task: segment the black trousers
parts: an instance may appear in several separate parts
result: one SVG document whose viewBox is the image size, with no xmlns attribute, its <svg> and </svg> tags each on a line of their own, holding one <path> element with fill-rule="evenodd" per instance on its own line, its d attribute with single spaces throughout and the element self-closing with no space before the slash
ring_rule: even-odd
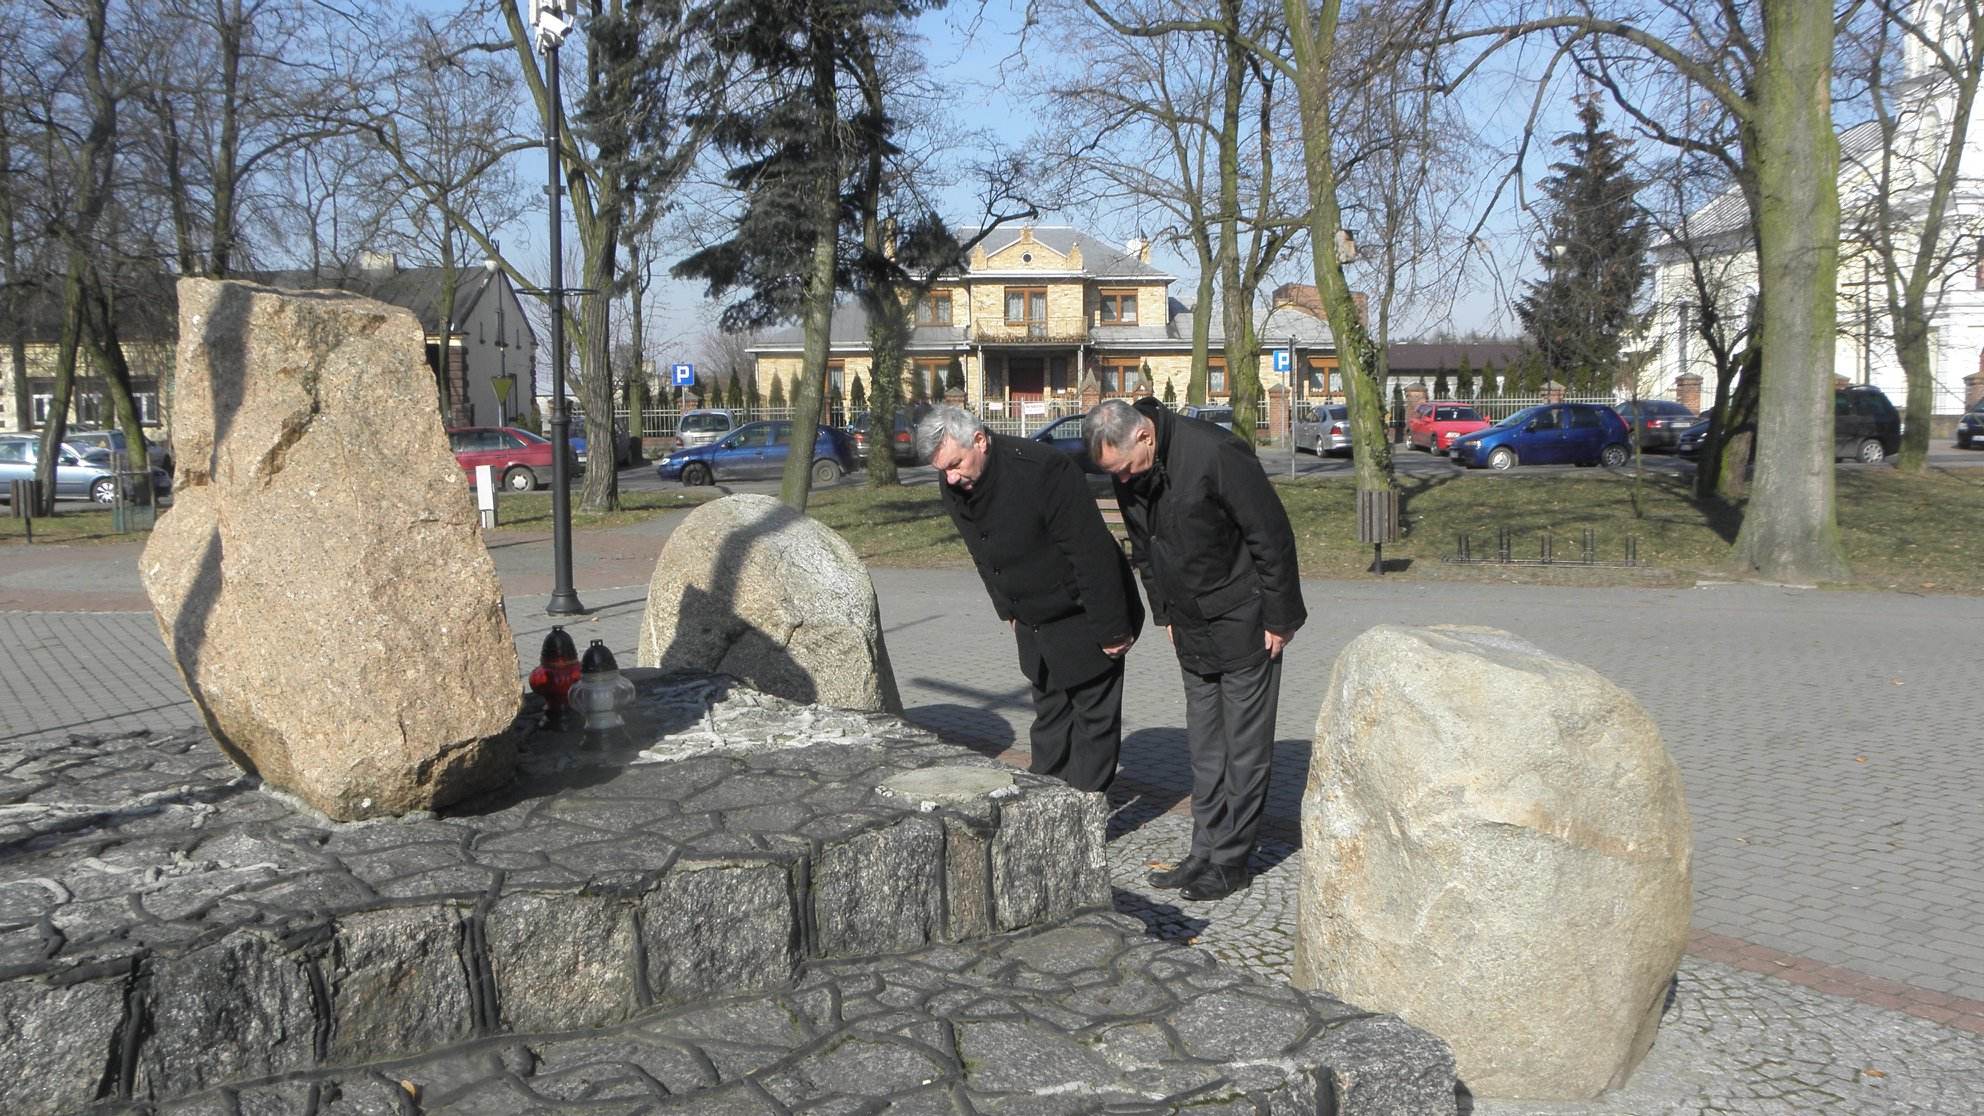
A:
<svg viewBox="0 0 1984 1116">
<path fill-rule="evenodd" d="M 1046 688 L 1035 684 L 1032 694 L 1036 715 L 1030 732 L 1032 755 L 1029 771 L 1059 778 L 1080 791 L 1106 791 L 1116 776 L 1121 741 L 1121 704 L 1124 670 L 1123 660 L 1117 658 L 1106 673 L 1068 688 L 1054 688 L 1054 678 L 1049 674 Z"/>
<path fill-rule="evenodd" d="M 1221 865 L 1243 865 L 1254 849 L 1269 783 L 1282 663 L 1278 657 L 1246 669 L 1203 676 L 1181 667 L 1185 689 L 1187 732 L 1193 778 L 1192 803 L 1194 826 L 1191 853 Z"/>
</svg>

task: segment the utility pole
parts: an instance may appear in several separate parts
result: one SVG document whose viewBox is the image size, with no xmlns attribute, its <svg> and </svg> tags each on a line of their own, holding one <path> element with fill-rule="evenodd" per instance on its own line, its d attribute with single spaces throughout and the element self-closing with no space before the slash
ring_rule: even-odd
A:
<svg viewBox="0 0 1984 1116">
<path fill-rule="evenodd" d="M 532 0 L 532 22 L 538 50 L 546 55 L 545 78 L 548 109 L 546 116 L 546 148 L 548 168 L 550 277 L 546 294 L 550 305 L 551 359 L 553 370 L 553 406 L 551 430 L 554 447 L 552 505 L 553 520 L 554 586 L 545 610 L 551 615 L 572 615 L 587 612 L 574 591 L 569 489 L 570 421 L 565 382 L 566 367 L 561 236 L 562 204 L 560 121 L 562 113 L 558 47 L 573 25 L 575 13 L 571 0 Z"/>
</svg>

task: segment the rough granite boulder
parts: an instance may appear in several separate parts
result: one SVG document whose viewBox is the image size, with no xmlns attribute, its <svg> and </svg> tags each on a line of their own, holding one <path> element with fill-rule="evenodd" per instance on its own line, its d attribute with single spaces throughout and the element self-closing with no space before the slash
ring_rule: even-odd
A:
<svg viewBox="0 0 1984 1116">
<path fill-rule="evenodd" d="M 1451 1043 L 1463 1082 L 1477 1097 L 1584 1099 L 1623 1084 L 1652 1043 L 1689 928 L 1691 835 L 1679 774 L 1650 718 L 1629 694 L 1589 668 L 1557 658 L 1510 634 L 1486 628 L 1378 626 L 1353 639 L 1337 659 L 1323 705 L 1301 814 L 1304 841 L 1295 981 L 1371 1010 L 1395 1013 Z"/>
<path fill-rule="evenodd" d="M 517 658 L 492 561 L 481 543 L 475 510 L 441 425 L 421 326 L 411 313 L 343 292 L 285 292 L 246 283 L 189 279 L 179 282 L 180 329 L 173 416 L 177 471 L 174 508 L 160 519 L 141 560 L 141 574 L 170 654 L 215 741 L 234 762 L 340 821 L 435 808 L 508 779 L 516 763 L 511 727 L 521 705 Z"/>
<path fill-rule="evenodd" d="M 882 634 L 875 591 L 859 558 L 837 533 L 766 495 L 732 495 L 697 508 L 669 535 L 652 576 L 637 652 L 639 665 L 672 671 L 728 673 L 756 690 L 796 701 L 866 711 L 901 713 L 901 706 Z"/>
</svg>

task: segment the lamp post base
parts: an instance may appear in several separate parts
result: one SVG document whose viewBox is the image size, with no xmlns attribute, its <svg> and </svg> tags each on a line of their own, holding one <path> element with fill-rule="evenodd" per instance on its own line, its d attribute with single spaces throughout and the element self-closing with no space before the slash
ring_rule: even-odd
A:
<svg viewBox="0 0 1984 1116">
<path fill-rule="evenodd" d="M 580 601 L 573 589 L 556 590 L 551 596 L 546 607 L 546 615 L 574 615 L 583 614 L 589 611 Z"/>
</svg>

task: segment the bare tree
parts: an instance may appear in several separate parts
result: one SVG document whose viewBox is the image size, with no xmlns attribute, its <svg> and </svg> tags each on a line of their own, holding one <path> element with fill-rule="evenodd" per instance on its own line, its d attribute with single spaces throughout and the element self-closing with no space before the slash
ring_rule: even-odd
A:
<svg viewBox="0 0 1984 1116">
<path fill-rule="evenodd" d="M 1863 77 L 1871 119 L 1863 126 L 1872 142 L 1856 143 L 1845 160 L 1855 179 L 1852 203 L 1845 216 L 1845 232 L 1868 289 L 1878 278 L 1895 351 L 1908 384 L 1899 468 L 1918 473 L 1925 469 L 1934 396 L 1931 326 L 1951 282 L 1972 272 L 1984 219 L 1954 204 L 1984 61 L 1984 1 L 1960 0 L 1929 6 L 1895 0 L 1875 0 L 1845 42 L 1853 70 Z M 1863 353 L 1871 356 L 1874 329 L 1871 314 L 1863 315 Z"/>
</svg>

